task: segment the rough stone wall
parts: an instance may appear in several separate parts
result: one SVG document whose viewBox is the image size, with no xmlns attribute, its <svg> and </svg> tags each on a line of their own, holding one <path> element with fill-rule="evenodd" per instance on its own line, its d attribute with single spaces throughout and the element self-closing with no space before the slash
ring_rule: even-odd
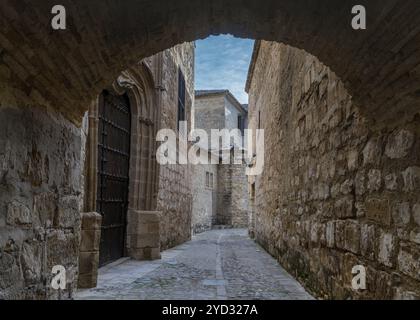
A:
<svg viewBox="0 0 420 320">
<path fill-rule="evenodd" d="M 163 250 L 174 246 L 191 239 L 192 190 L 191 192 L 191 173 L 188 165 L 175 164 L 177 165 L 161 165 L 159 176 L 159 188 L 157 204 L 157 210 L 162 212 L 160 229 L 161 233 L 161 249 Z M 194 99 L 194 43 L 186 43 L 175 47 L 162 53 L 163 57 L 162 84 L 164 89 L 161 98 L 161 113 L 160 128 L 177 130 L 178 94 L 178 66 L 182 69 L 185 78 L 187 91 L 186 98 L 186 113 L 189 126 L 191 128 L 191 112 Z"/>
<path fill-rule="evenodd" d="M 233 164 L 233 157 L 230 164 L 218 164 L 217 176 L 218 184 L 216 192 L 217 196 L 216 207 L 216 213 L 213 217 L 213 225 L 226 225 L 236 227 L 246 227 L 248 224 L 248 202 L 247 179 L 245 175 L 245 165 L 239 165 Z M 195 124 L 196 128 L 203 129 L 208 133 L 210 142 L 212 129 L 220 130 L 225 129 L 230 130 L 238 128 L 238 116 L 240 112 L 227 97 L 226 93 L 221 94 L 196 97 L 194 108 L 195 108 Z M 225 145 L 222 145 L 222 149 L 227 153 L 233 141 L 225 138 Z M 246 118 L 246 114 L 242 115 Z M 210 146 L 213 148 L 217 146 Z"/>
<path fill-rule="evenodd" d="M 217 207 L 217 214 L 214 223 L 216 225 L 227 225 L 236 228 L 244 228 L 248 226 L 249 205 L 247 176 L 245 174 L 245 164 L 234 164 L 232 161 L 231 164 L 220 164 L 218 167 L 218 187 L 217 192 L 218 196 Z"/>
<path fill-rule="evenodd" d="M 217 177 L 218 165 L 214 164 L 208 164 L 206 165 L 201 164 L 197 165 L 191 165 L 193 201 L 192 206 L 192 233 L 199 233 L 211 229 L 217 212 L 217 190 L 218 186 Z M 207 173 L 213 173 L 213 185 L 207 186 L 206 177 Z M 206 152 L 202 148 L 200 152 Z"/>
<path fill-rule="evenodd" d="M 70 298 L 76 285 L 80 235 L 81 174 L 81 130 L 60 116 L 35 107 L 17 109 L 1 106 L 0 112 L 0 299 L 43 299 Z M 67 289 L 60 293 L 51 287 L 52 269 L 56 265 L 63 265 L 67 271 Z"/>
<path fill-rule="evenodd" d="M 35 102 L 55 108 L 78 123 L 90 102 L 99 91 L 114 80 L 122 70 L 144 58 L 183 42 L 204 38 L 211 34 L 230 33 L 239 37 L 280 41 L 305 50 L 316 56 L 338 74 L 347 85 L 356 101 L 364 102 L 365 112 L 371 116 L 373 121 L 384 119 L 394 122 L 397 118 L 403 120 L 417 112 L 419 101 L 420 74 L 419 69 L 420 32 L 416 28 L 420 23 L 420 8 L 417 0 L 396 1 L 392 0 L 361 0 L 356 3 L 364 5 L 369 15 L 368 32 L 355 31 L 350 27 L 351 9 L 355 4 L 354 0 L 289 0 L 283 1 L 227 0 L 180 0 L 176 1 L 158 0 L 152 2 L 143 0 L 108 0 L 105 6 L 103 0 L 62 0 L 60 4 L 65 5 L 69 19 L 67 32 L 51 30 L 51 8 L 57 3 L 52 0 L 37 1 L 27 0 L 1 0 L 0 11 L 5 14 L 0 21 L 2 56 L 3 63 L 0 72 L 0 90 L 3 102 L 10 106 L 31 105 Z"/>
<path fill-rule="evenodd" d="M 416 117 L 412 120 L 401 125 L 375 130 L 368 125 L 359 108 L 355 106 L 340 80 L 314 57 L 304 52 L 278 43 L 262 42 L 250 87 L 251 127 L 256 127 L 260 110 L 262 127 L 265 131 L 265 163 L 263 175 L 256 178 L 255 227 L 256 239 L 309 289 L 319 297 L 328 298 L 420 298 L 420 118 Z M 356 265 L 364 265 L 367 271 L 367 291 L 355 291 L 351 288 L 352 268 Z"/>
<path fill-rule="evenodd" d="M 232 188 L 232 205 L 231 209 L 232 221 L 232 226 L 236 228 L 248 228 L 248 217 L 250 208 L 249 203 L 248 188 L 247 177 L 245 174 L 246 164 L 239 165 L 231 164 L 231 172 L 232 180 L 231 184 Z"/>
</svg>

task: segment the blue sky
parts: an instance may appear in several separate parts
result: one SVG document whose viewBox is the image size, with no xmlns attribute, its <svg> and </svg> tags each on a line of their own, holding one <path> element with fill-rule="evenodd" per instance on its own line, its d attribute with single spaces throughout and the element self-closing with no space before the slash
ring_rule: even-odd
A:
<svg viewBox="0 0 420 320">
<path fill-rule="evenodd" d="M 218 36 L 211 36 L 206 39 L 196 41 L 196 59 L 195 72 L 196 90 L 221 89 L 229 89 L 234 96 L 242 103 L 248 103 L 248 97 L 244 90 L 250 61 L 254 44 L 254 40 L 242 39 L 236 38 L 230 35 L 222 35 Z"/>
</svg>

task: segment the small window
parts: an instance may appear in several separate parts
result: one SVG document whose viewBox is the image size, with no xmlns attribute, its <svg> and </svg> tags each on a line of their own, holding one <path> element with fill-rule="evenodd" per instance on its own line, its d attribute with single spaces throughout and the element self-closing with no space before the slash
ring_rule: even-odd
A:
<svg viewBox="0 0 420 320">
<path fill-rule="evenodd" d="M 186 117 L 185 111 L 186 95 L 186 90 L 185 79 L 181 69 L 179 69 L 178 74 L 179 75 L 178 80 L 178 121 L 177 125 L 178 129 L 178 131 L 180 127 L 179 124 L 180 121 L 185 121 Z"/>
<path fill-rule="evenodd" d="M 213 189 L 214 187 L 214 174 L 209 172 L 206 172 L 206 180 L 205 184 L 207 188 Z"/>
<path fill-rule="evenodd" d="M 251 185 L 251 194 L 250 196 L 251 200 L 255 200 L 255 183 L 254 183 L 252 184 Z"/>
<path fill-rule="evenodd" d="M 244 135 L 244 117 L 243 119 L 242 115 L 238 115 L 238 128 L 241 132 L 242 136 Z"/>
</svg>

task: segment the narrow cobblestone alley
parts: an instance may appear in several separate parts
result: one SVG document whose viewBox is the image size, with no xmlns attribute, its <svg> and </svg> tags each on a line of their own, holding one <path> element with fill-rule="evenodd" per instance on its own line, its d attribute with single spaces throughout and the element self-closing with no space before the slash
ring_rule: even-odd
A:
<svg viewBox="0 0 420 320">
<path fill-rule="evenodd" d="M 161 299 L 168 300 L 187 299 L 191 300 L 202 299 L 312 299 L 299 283 L 292 278 L 274 259 L 250 239 L 245 229 L 226 229 L 209 231 L 195 236 L 193 240 L 175 248 L 162 252 L 162 260 L 152 261 L 136 261 L 128 259 L 118 261 L 99 270 L 98 284 L 97 288 L 86 290 L 79 290 L 76 295 L 76 299 L 121 299 L 125 300 L 146 299 Z"/>
</svg>

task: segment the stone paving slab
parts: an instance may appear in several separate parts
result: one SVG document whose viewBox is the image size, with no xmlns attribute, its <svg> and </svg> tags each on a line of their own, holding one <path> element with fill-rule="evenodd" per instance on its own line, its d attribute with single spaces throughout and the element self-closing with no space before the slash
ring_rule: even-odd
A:
<svg viewBox="0 0 420 320">
<path fill-rule="evenodd" d="M 247 236 L 247 231 L 242 229 L 228 229 L 224 230 L 214 230 L 197 235 L 191 241 L 162 253 L 162 259 L 155 261 L 136 261 L 128 259 L 124 259 L 100 269 L 97 288 L 85 290 L 79 290 L 76 294 L 76 300 L 102 300 L 106 299 L 115 300 L 203 300 L 238 299 L 261 300 L 269 299 L 276 300 L 313 299 L 295 279 L 290 275 L 266 252 Z"/>
</svg>

